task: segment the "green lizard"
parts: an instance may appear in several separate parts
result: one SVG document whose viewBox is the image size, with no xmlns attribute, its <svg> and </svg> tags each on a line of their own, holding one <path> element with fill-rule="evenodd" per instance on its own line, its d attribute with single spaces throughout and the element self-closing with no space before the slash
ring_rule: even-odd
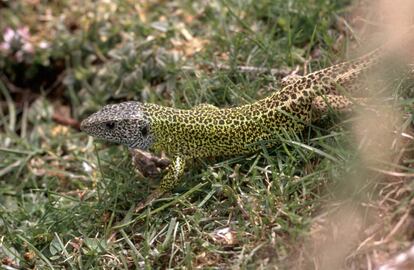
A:
<svg viewBox="0 0 414 270">
<path fill-rule="evenodd" d="M 165 151 L 172 159 L 171 164 L 167 167 L 158 189 L 141 205 L 140 209 L 165 192 L 173 189 L 179 182 L 184 170 L 186 161 L 196 157 L 219 156 L 249 153 L 259 150 L 259 141 L 272 141 L 277 133 L 286 132 L 301 132 L 305 126 L 326 112 L 328 108 L 339 110 L 347 109 L 352 102 L 344 96 L 339 94 L 338 88 L 351 89 L 353 84 L 360 74 L 376 64 L 383 54 L 381 48 L 362 57 L 317 71 L 304 76 L 295 76 L 284 80 L 284 87 L 271 95 L 254 103 L 237 107 L 220 109 L 212 105 L 202 104 L 191 109 L 186 110 L 132 101 L 105 106 L 99 111 L 91 115 L 81 123 L 81 130 L 94 137 L 126 145 L 130 148 L 136 148 L 144 150 Z"/>
</svg>

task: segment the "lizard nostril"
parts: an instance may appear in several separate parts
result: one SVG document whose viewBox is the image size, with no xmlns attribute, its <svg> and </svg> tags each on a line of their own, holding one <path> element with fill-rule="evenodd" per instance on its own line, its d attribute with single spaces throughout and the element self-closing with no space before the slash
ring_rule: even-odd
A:
<svg viewBox="0 0 414 270">
<path fill-rule="evenodd" d="M 80 123 L 80 129 L 81 131 L 85 131 L 86 121 L 86 119 L 84 120 Z"/>
</svg>

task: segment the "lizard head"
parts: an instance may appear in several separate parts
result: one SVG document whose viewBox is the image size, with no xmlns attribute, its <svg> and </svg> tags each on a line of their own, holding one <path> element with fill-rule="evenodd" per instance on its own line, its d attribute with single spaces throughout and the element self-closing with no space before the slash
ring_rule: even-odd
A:
<svg viewBox="0 0 414 270">
<path fill-rule="evenodd" d="M 150 122 L 143 110 L 143 105 L 138 102 L 125 102 L 117 104 L 107 105 L 81 122 L 81 130 L 93 137 L 116 143 L 124 144 L 131 148 L 136 148 L 146 150 L 150 147 L 154 140 L 153 136 L 150 129 Z"/>
</svg>

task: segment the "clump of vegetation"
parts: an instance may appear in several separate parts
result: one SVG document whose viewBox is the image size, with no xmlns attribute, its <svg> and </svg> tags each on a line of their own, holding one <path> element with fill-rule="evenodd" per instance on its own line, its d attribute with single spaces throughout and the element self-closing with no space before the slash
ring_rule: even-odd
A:
<svg viewBox="0 0 414 270">
<path fill-rule="evenodd" d="M 276 88 L 281 74 L 310 72 L 340 61 L 354 42 L 357 24 L 350 1 L 267 1 L 161 1 L 76 1 L 17 0 L 0 2 L 0 196 L 0 257 L 2 266 L 12 268 L 104 268 L 230 268 L 282 267 L 300 269 L 317 265 L 336 268 L 340 263 L 352 268 L 364 267 L 367 258 L 374 263 L 381 262 L 397 251 L 407 246 L 412 237 L 409 231 L 412 187 L 408 180 L 412 173 L 411 133 L 412 119 L 412 82 L 407 74 L 394 79 L 387 87 L 393 90 L 394 106 L 406 113 L 395 129 L 405 138 L 395 135 L 392 158 L 387 164 L 370 163 L 374 169 L 367 170 L 364 156 L 357 151 L 364 147 L 364 140 L 357 141 L 349 127 L 356 119 L 346 119 L 332 113 L 302 134 L 291 135 L 276 147 L 250 155 L 207 160 L 195 160 L 177 192 L 160 200 L 142 214 L 133 213 L 135 204 L 143 199 L 158 182 L 136 174 L 125 147 L 96 142 L 79 132 L 79 120 L 106 104 L 128 100 L 151 102 L 182 108 L 189 108 L 200 103 L 208 103 L 223 107 L 244 104 L 269 95 Z M 238 70 L 241 65 L 280 70 L 279 77 L 268 73 L 245 73 Z"/>
</svg>

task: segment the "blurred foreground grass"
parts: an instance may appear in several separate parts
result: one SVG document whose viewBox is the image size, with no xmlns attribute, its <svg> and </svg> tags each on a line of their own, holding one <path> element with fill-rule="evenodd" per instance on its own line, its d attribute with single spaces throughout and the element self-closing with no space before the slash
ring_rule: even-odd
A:
<svg viewBox="0 0 414 270">
<path fill-rule="evenodd" d="M 332 113 L 302 134 L 292 135 L 277 147 L 251 155 L 194 161 L 177 192 L 158 201 L 142 217 L 132 213 L 134 205 L 145 197 L 157 183 L 141 177 L 135 172 L 125 147 L 96 143 L 77 130 L 79 121 L 105 104 L 129 100 L 137 100 L 185 108 L 201 103 L 230 106 L 248 103 L 268 95 L 272 90 L 265 87 L 291 72 L 307 73 L 340 61 L 361 39 L 354 27 L 364 28 L 349 1 L 266 0 L 256 1 L 106 1 L 0 1 L 0 43 L 0 256 L 2 266 L 11 268 L 64 269 L 204 268 L 245 268 L 306 269 L 344 266 L 353 269 L 365 269 L 368 262 L 380 262 L 408 245 L 413 236 L 408 227 L 411 221 L 413 158 L 410 151 L 413 105 L 413 84 L 406 73 L 393 79 L 387 87 L 392 90 L 392 106 L 404 112 L 403 121 L 396 127 L 395 140 L 399 147 L 384 148 L 396 159 L 377 170 L 365 171 L 359 150 L 365 145 L 363 140 L 357 141 L 349 128 L 358 116 L 348 119 Z M 279 69 L 277 76 L 267 73 L 254 74 L 238 72 L 239 65 Z M 230 69 L 220 69 L 217 65 L 228 65 Z M 357 11 L 367 13 L 368 6 Z"/>
</svg>

